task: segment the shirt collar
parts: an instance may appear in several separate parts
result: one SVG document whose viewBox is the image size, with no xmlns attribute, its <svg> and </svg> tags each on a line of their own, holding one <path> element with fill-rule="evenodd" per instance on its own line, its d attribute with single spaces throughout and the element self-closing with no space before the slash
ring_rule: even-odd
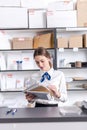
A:
<svg viewBox="0 0 87 130">
<path fill-rule="evenodd" d="M 46 72 L 48 72 L 49 75 L 52 76 L 54 69 L 52 68 L 48 71 L 44 71 L 40 70 L 41 76 Z"/>
</svg>

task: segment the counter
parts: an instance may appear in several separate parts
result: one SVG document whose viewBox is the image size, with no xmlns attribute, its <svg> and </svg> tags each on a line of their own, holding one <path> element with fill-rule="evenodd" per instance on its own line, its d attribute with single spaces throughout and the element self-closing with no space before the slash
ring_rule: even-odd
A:
<svg viewBox="0 0 87 130">
<path fill-rule="evenodd" d="M 52 130 L 56 129 L 65 130 L 65 129 L 70 130 L 76 129 L 83 130 L 81 129 L 87 130 L 87 115 L 83 113 L 79 114 L 81 115 L 76 114 L 65 116 L 60 114 L 59 109 L 59 107 L 44 107 L 40 108 L 17 108 L 17 112 L 13 116 L 10 112 L 7 116 L 6 113 L 8 110 L 8 108 L 0 108 L 0 129 L 3 130 L 31 130 L 29 129 L 34 130 L 36 129 L 41 130 L 48 130 L 48 129 Z"/>
<path fill-rule="evenodd" d="M 58 107 L 41 107 L 39 108 L 17 108 L 17 112 L 13 115 L 10 113 L 6 115 L 6 113 L 9 108 L 0 108 L 0 123 L 32 123 L 47 122 L 82 122 L 87 121 L 87 115 L 83 113 L 82 113 L 79 115 L 75 114 L 66 116 L 60 114 L 59 109 Z"/>
</svg>

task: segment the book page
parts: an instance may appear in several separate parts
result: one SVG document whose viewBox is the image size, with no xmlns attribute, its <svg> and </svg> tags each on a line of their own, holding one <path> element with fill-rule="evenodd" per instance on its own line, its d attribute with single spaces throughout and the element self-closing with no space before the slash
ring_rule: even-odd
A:
<svg viewBox="0 0 87 130">
<path fill-rule="evenodd" d="M 37 86 L 37 87 L 30 90 L 30 91 L 34 91 L 45 92 L 49 92 L 50 91 L 47 87 L 41 86 Z"/>
<path fill-rule="evenodd" d="M 40 86 L 37 84 L 33 84 L 35 85 L 32 85 L 28 88 L 23 91 L 26 93 L 32 94 L 36 96 L 36 98 L 49 100 L 49 98 L 50 100 L 53 94 L 50 89 L 44 86 Z"/>
</svg>

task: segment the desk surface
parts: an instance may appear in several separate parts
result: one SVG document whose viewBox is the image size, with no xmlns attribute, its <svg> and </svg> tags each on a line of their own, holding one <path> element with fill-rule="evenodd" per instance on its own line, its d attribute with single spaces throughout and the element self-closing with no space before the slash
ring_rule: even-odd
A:
<svg viewBox="0 0 87 130">
<path fill-rule="evenodd" d="M 6 113 L 9 108 L 0 108 L 0 123 L 28 123 L 26 122 L 30 123 L 33 122 L 31 123 L 35 122 L 37 123 L 38 122 L 70 122 L 83 121 L 87 121 L 87 115 L 82 113 L 83 114 L 79 115 L 73 114 L 72 116 L 68 115 L 69 116 L 64 116 L 59 113 L 59 108 L 57 107 L 41 107 L 37 108 L 17 108 L 17 113 L 16 111 L 15 115 L 12 115 L 10 112 L 7 116 Z"/>
</svg>

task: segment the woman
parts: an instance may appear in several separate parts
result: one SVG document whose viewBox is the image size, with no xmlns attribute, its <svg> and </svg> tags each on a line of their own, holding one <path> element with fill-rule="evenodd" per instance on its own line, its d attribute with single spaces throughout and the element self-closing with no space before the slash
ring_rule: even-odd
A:
<svg viewBox="0 0 87 130">
<path fill-rule="evenodd" d="M 51 57 L 49 53 L 45 48 L 41 47 L 40 47 L 36 49 L 34 53 L 34 59 L 37 65 L 40 69 L 40 71 L 39 72 L 31 76 L 33 78 L 34 75 L 35 80 L 37 81 L 39 85 L 46 86 L 51 90 L 54 96 L 53 96 L 51 100 L 47 100 L 37 99 L 35 100 L 36 104 L 36 107 L 41 106 L 58 106 L 58 102 L 61 101 L 61 102 L 65 102 L 67 98 L 67 94 L 66 85 L 65 78 L 63 72 L 62 72 L 58 70 L 54 70 L 53 67 Z M 26 99 L 30 102 L 34 101 L 35 97 L 35 96 L 30 94 L 26 94 Z M 43 75 L 46 73 L 48 75 L 47 77 L 49 78 L 44 77 L 43 79 Z"/>
</svg>

